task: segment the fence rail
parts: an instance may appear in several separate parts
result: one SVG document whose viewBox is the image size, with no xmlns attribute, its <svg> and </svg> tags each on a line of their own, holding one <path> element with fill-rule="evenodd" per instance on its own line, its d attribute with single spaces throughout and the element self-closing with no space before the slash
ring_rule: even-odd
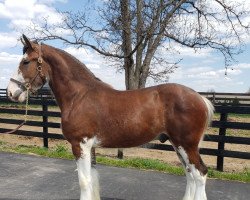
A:
<svg viewBox="0 0 250 200">
<path fill-rule="evenodd" d="M 228 114 L 237 114 L 250 115 L 250 106 L 234 106 L 229 106 L 215 105 L 216 113 L 220 114 L 220 119 L 212 122 L 212 127 L 219 129 L 217 135 L 205 135 L 204 139 L 205 141 L 214 142 L 218 144 L 218 149 L 202 148 L 200 149 L 200 153 L 206 155 L 217 156 L 217 169 L 223 172 L 224 157 L 238 158 L 245 159 L 250 159 L 250 153 L 246 152 L 227 150 L 224 148 L 226 143 L 246 145 L 250 145 L 250 133 L 248 137 L 230 136 L 226 135 L 228 129 L 250 130 L 250 123 L 242 122 L 234 122 L 228 121 Z M 64 139 L 62 134 L 51 131 L 51 128 L 58 129 L 60 128 L 60 114 L 59 109 L 55 108 L 56 104 L 50 95 L 48 99 L 48 93 L 43 93 L 38 97 L 31 97 L 30 102 L 32 109 L 28 111 L 29 116 L 35 117 L 31 121 L 27 121 L 26 126 L 40 127 L 40 131 L 20 130 L 12 134 L 27 136 L 31 136 L 36 137 L 43 138 L 44 147 L 48 147 L 48 138 L 59 139 Z M 19 119 L 23 116 L 18 115 L 25 115 L 25 105 L 21 106 L 17 104 L 11 102 L 3 95 L 0 99 L 0 124 L 11 125 L 15 128 L 13 125 L 18 125 L 23 121 Z M 174 151 L 173 146 L 162 143 L 155 143 L 154 141 L 141 146 L 139 146 L 143 148 L 163 150 Z M 0 128 L 0 133 L 2 133 L 11 130 L 8 128 Z M 53 107 L 53 110 L 50 108 Z"/>
<path fill-rule="evenodd" d="M 206 97 L 213 102 L 214 105 L 224 105 L 228 104 L 233 105 L 231 104 L 238 105 L 250 105 L 250 93 L 227 93 L 209 92 L 199 92 L 201 95 Z M 46 88 L 38 91 L 38 95 L 35 97 L 32 98 L 37 99 L 38 99 L 42 97 L 45 97 L 49 99 L 53 99 L 54 98 L 52 94 L 49 89 Z M 0 97 L 6 97 L 6 89 L 0 89 Z"/>
<path fill-rule="evenodd" d="M 201 95 L 206 97 L 213 102 L 214 105 L 223 105 L 227 104 L 240 105 L 250 105 L 250 93 L 225 93 L 207 92 L 200 92 Z"/>
</svg>

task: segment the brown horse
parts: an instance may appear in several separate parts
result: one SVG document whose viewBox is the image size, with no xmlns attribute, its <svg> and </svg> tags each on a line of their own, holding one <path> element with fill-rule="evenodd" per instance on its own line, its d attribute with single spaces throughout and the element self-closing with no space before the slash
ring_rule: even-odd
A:
<svg viewBox="0 0 250 200">
<path fill-rule="evenodd" d="M 91 148 L 94 146 L 104 147 L 123 148 L 137 146 L 150 141 L 161 133 L 167 134 L 185 169 L 187 180 L 186 191 L 183 200 L 206 200 L 206 195 L 205 188 L 207 169 L 200 156 L 198 146 L 203 137 L 203 134 L 213 115 L 213 106 L 208 100 L 189 88 L 176 84 L 165 84 L 138 90 L 124 91 L 117 91 L 101 81 L 92 74 L 83 64 L 66 52 L 44 44 L 40 45 L 31 41 L 23 35 L 24 43 L 24 55 L 20 63 L 16 74 L 11 80 L 8 86 L 7 92 L 10 99 L 21 102 L 25 100 L 27 91 L 36 91 L 47 82 L 54 94 L 61 111 L 61 121 L 63 134 L 72 146 L 72 150 L 77 162 L 78 173 L 81 192 L 80 200 L 92 200 L 100 199 L 98 188 L 98 181 L 96 172 L 91 167 Z"/>
</svg>

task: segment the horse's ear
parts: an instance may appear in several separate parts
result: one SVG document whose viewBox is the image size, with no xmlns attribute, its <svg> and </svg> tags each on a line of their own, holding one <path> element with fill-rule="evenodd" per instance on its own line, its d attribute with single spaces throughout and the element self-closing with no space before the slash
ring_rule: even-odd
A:
<svg viewBox="0 0 250 200">
<path fill-rule="evenodd" d="M 23 34 L 21 40 L 24 45 L 31 49 L 33 49 L 33 47 L 29 39 Z M 23 37 L 23 41 L 22 39 Z"/>
<path fill-rule="evenodd" d="M 24 37 L 20 37 L 20 40 L 25 47 L 26 45 L 26 44 L 23 38 Z"/>
</svg>

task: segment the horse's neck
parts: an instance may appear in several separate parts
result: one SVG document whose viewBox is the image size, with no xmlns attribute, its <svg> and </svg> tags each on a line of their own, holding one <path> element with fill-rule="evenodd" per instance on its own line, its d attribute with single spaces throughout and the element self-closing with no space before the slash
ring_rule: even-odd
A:
<svg viewBox="0 0 250 200">
<path fill-rule="evenodd" d="M 88 91 L 92 87 L 97 83 L 96 77 L 78 61 L 65 53 L 56 49 L 51 47 L 47 47 L 46 50 L 47 51 L 44 56 L 47 61 L 50 65 L 51 68 L 49 74 L 49 84 L 54 94 L 61 111 L 65 108 L 69 108 L 74 98 L 81 94 L 82 95 Z"/>
</svg>

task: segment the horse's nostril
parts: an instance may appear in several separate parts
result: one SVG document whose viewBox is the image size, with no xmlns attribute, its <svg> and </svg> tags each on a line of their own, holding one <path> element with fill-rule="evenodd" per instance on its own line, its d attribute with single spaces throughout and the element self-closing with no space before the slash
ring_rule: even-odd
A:
<svg viewBox="0 0 250 200">
<path fill-rule="evenodd" d="M 8 92 L 8 96 L 11 97 L 13 96 L 11 92 L 9 90 Z"/>
<path fill-rule="evenodd" d="M 18 101 L 18 99 L 22 92 L 22 90 L 18 90 L 14 91 L 7 91 L 8 98 L 13 101 Z"/>
</svg>

